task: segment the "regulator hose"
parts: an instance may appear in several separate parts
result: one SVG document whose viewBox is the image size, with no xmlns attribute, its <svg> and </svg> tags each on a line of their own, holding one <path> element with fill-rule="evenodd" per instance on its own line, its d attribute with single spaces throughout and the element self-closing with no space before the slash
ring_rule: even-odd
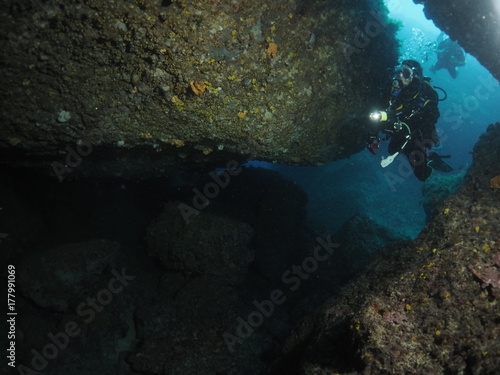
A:
<svg viewBox="0 0 500 375">
<path fill-rule="evenodd" d="M 433 88 L 441 91 L 444 93 L 444 97 L 442 98 L 438 98 L 438 101 L 443 101 L 447 99 L 447 92 L 442 88 L 441 87 L 433 86 Z"/>
</svg>

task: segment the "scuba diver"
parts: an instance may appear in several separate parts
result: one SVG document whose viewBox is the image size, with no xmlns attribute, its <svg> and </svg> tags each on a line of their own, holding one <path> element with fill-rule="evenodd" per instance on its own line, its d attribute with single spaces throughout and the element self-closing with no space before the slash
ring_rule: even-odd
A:
<svg viewBox="0 0 500 375">
<path fill-rule="evenodd" d="M 391 139 L 388 149 L 390 156 L 381 161 L 382 168 L 388 166 L 400 152 L 407 157 L 415 176 L 423 182 L 429 177 L 435 168 L 440 170 L 449 172 L 452 168 L 441 160 L 440 156 L 433 152 L 428 156 L 427 149 L 431 149 L 434 145 L 439 148 L 439 140 L 436 132 L 435 125 L 440 115 L 438 108 L 438 94 L 430 83 L 430 79 L 423 76 L 422 66 L 415 60 L 406 60 L 396 68 L 393 79 L 388 108 L 384 111 L 375 111 L 370 114 L 370 118 L 376 125 L 376 132 L 371 133 L 367 140 L 367 147 L 374 155 L 378 148 L 380 139 L 377 133 L 381 131 L 387 135 L 386 140 Z"/>
<path fill-rule="evenodd" d="M 433 73 L 434 72 L 441 69 L 447 69 L 451 77 L 455 79 L 457 77 L 458 73 L 457 67 L 465 65 L 465 54 L 463 50 L 456 41 L 451 40 L 448 36 L 444 36 L 441 34 L 438 38 L 438 42 L 441 38 L 436 51 L 438 60 L 430 69 Z"/>
</svg>

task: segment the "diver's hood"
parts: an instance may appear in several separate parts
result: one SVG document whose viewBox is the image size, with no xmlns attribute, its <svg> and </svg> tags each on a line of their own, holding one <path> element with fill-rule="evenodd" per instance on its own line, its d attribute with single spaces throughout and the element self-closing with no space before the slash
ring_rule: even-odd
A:
<svg viewBox="0 0 500 375">
<path fill-rule="evenodd" d="M 401 89 L 409 86 L 418 82 L 420 79 L 414 68 L 412 68 L 407 65 L 402 64 L 398 66 L 394 69 L 394 73 L 392 83 L 393 88 L 397 89 Z"/>
</svg>

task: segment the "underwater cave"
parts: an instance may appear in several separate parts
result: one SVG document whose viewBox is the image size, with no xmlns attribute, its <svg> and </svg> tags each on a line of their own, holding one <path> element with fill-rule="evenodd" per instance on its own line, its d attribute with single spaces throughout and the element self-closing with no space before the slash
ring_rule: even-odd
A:
<svg viewBox="0 0 500 375">
<path fill-rule="evenodd" d="M 112 3 L 99 0 L 4 0 L 0 18 L 0 67 L 3 77 L 0 123 L 0 245 L 4 260 L 2 273 L 7 285 L 7 355 L 1 369 L 12 374 L 226 375 L 339 374 L 493 374 L 498 369 L 500 317 L 495 305 L 500 294 L 500 107 L 500 26 L 500 8 L 496 1 L 326 0 L 265 1 L 139 0 Z"/>
</svg>

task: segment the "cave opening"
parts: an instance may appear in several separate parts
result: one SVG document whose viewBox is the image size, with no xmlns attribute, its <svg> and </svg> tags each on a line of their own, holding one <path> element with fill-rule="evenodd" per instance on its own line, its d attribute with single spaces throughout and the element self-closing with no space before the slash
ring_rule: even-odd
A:
<svg viewBox="0 0 500 375">
<path fill-rule="evenodd" d="M 343 285 L 354 278 L 374 255 L 387 246 L 400 246 L 416 238 L 434 215 L 441 201 L 459 187 L 472 159 L 470 153 L 480 134 L 500 116 L 500 94 L 496 80 L 472 55 L 468 54 L 455 79 L 445 70 L 434 70 L 441 31 L 425 18 L 421 8 L 410 1 L 386 1 L 391 16 L 399 23 L 400 59 L 418 59 L 433 85 L 444 88 L 449 98 L 439 104 L 440 153 L 448 156 L 454 172 L 438 176 L 422 187 L 400 157 L 386 171 L 380 168 L 380 156 L 387 155 L 386 144 L 375 158 L 364 148 L 350 157 L 322 165 L 302 167 L 246 159 L 224 151 L 224 145 L 209 147 L 184 144 L 183 140 L 171 137 L 154 140 L 153 147 L 129 149 L 124 139 L 87 153 L 84 139 L 68 146 L 58 154 L 28 155 L 14 168 L 6 165 L 18 155 L 6 153 L 0 172 L 0 244 L 5 250 L 5 261 L 19 267 L 20 291 L 18 305 L 27 318 L 20 318 L 20 360 L 27 364 L 32 359 L 30 349 L 51 344 L 50 337 L 62 337 L 61 327 L 82 327 L 82 334 L 75 334 L 59 363 L 49 365 L 69 369 L 73 358 L 83 359 L 89 373 L 100 367 L 122 374 L 137 373 L 164 373 L 209 358 L 223 363 L 217 373 L 236 373 L 223 368 L 239 369 L 242 374 L 260 374 L 282 351 L 299 325 L 324 301 L 337 294 Z M 151 90 L 141 79 L 142 71 L 133 75 L 128 97 L 145 94 L 148 100 L 134 107 L 133 117 L 160 92 L 164 101 L 181 108 L 186 105 L 164 85 Z M 355 344 L 339 341 L 332 348 L 342 369 L 362 368 Z M 248 35 L 239 38 L 237 26 L 225 35 L 239 59 L 247 52 L 237 44 L 259 38 L 258 45 L 267 46 L 259 20 Z M 70 120 L 79 116 L 59 107 L 54 120 L 54 133 L 74 132 Z M 188 168 L 193 149 L 200 160 L 217 151 L 228 158 L 225 163 L 208 163 L 202 168 Z M 123 53 L 134 53 L 132 25 L 112 19 L 114 28 L 124 34 Z M 175 167 L 160 159 L 162 144 L 174 146 L 180 173 L 170 173 Z M 178 90 L 188 90 L 187 99 L 200 102 L 204 97 L 189 91 L 189 77 L 174 77 Z M 305 50 L 311 54 L 325 35 L 307 30 Z M 93 106 L 92 116 L 81 116 L 85 124 L 107 117 L 101 104 Z M 291 25 L 299 22 L 298 17 L 314 16 L 316 9 L 287 14 Z M 110 358 L 119 351 L 121 369 L 104 362 L 100 347 Z M 143 49 L 140 60 L 149 65 L 162 64 L 166 48 L 158 56 L 142 58 Z M 241 127 L 247 117 L 259 112 L 236 112 L 234 122 Z M 35 140 L 51 128 L 37 121 Z M 122 162 L 121 166 L 97 164 L 105 153 L 108 160 Z M 156 68 L 152 84 L 170 75 Z M 228 63 L 207 57 L 205 68 Z M 165 45 L 170 48 L 178 36 L 171 30 Z M 245 365 L 236 362 L 249 353 L 262 355 L 254 360 L 244 357 Z M 208 86 L 206 95 L 221 95 L 219 88 Z M 36 63 L 46 64 L 51 57 L 40 53 Z M 94 129 L 97 144 L 108 136 Z M 338 335 L 350 340 L 348 324 Z M 18 84 L 30 92 L 31 81 L 27 79 Z M 100 43 L 117 49 L 121 46 L 119 38 L 112 43 Z M 161 24 L 172 6 L 158 24 L 152 16 L 144 25 Z M 223 34 L 223 27 L 212 27 L 209 34 Z M 315 327 L 307 327 L 298 333 L 305 338 Z M 7 141 L 16 147 L 22 140 L 12 136 Z M 253 77 L 241 81 L 253 91 Z M 274 65 L 274 61 L 262 51 L 262 60 Z M 234 357 L 222 355 L 229 349 L 238 350 Z M 159 1 L 161 8 L 169 7 L 173 1 Z M 144 131 L 140 137 L 151 140 L 152 134 Z M 141 36 L 143 24 L 137 24 L 136 34 Z M 203 22 L 196 22 L 191 30 L 205 26 Z M 146 160 L 139 168 L 131 160 Z M 142 1 L 140 11 L 152 10 Z M 84 355 L 79 351 L 96 342 Z M 97 97 L 102 104 L 108 99 L 104 96 Z M 95 15 L 91 11 L 81 19 Z M 64 67 L 71 72 L 73 64 Z M 146 34 L 153 40 L 159 36 Z M 92 31 L 83 29 L 88 37 Z"/>
</svg>

